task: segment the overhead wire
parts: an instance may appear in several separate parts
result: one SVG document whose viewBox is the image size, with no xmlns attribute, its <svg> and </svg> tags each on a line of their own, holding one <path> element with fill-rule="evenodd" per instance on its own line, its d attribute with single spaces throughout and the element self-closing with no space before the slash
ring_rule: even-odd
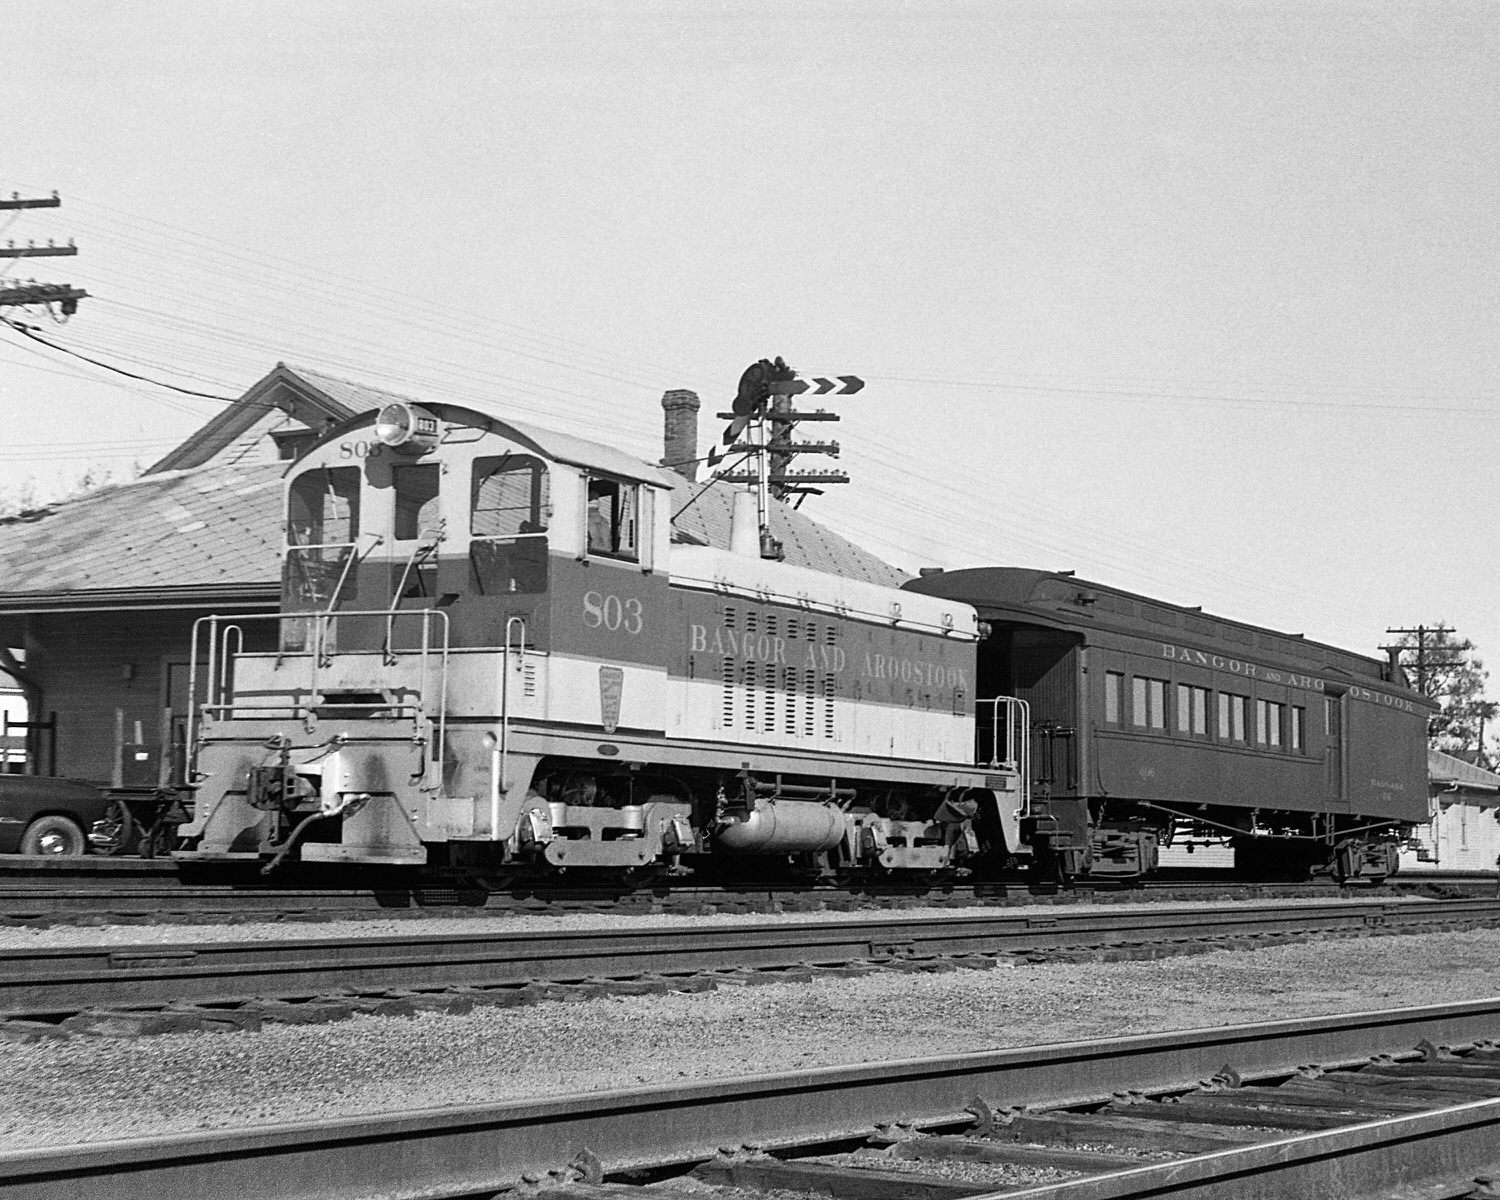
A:
<svg viewBox="0 0 1500 1200">
<path fill-rule="evenodd" d="M 128 371 L 115 365 L 96 360 L 76 351 L 52 342 L 40 336 L 30 327 L 0 315 L 0 323 L 39 343 L 125 377 L 141 381 L 179 393 L 232 404 L 236 398 L 193 391 Z"/>
</svg>

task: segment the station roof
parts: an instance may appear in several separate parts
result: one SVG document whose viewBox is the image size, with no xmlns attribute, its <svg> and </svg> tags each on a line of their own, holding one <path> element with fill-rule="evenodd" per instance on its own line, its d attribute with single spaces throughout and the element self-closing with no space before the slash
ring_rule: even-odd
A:
<svg viewBox="0 0 1500 1200">
<path fill-rule="evenodd" d="M 106 486 L 60 503 L 0 521 L 0 613 L 57 609 L 177 607 L 197 603 L 273 603 L 279 592 L 281 479 L 286 463 L 269 462 L 219 464 L 147 475 L 127 483 Z"/>
<path fill-rule="evenodd" d="M 1429 747 L 1428 754 L 1429 784 L 1434 795 L 1441 802 L 1470 804 L 1486 807 L 1500 806 L 1500 774 L 1472 764 L 1457 756 Z"/>
<path fill-rule="evenodd" d="M 0 522 L 0 614 L 63 610 L 155 608 L 274 604 L 279 594 L 281 481 L 289 462 L 280 460 L 270 434 L 273 430 L 317 428 L 408 397 L 280 363 L 236 404 L 219 414 L 137 480 L 108 486 Z M 772 513 L 772 534 L 783 542 L 789 563 L 859 580 L 898 586 L 907 576 L 801 513 L 778 503 Z M 682 539 L 727 549 L 733 488 L 693 483 L 639 461 L 639 476 L 673 484 L 674 528 Z M 539 437 L 564 440 L 577 455 L 591 453 L 592 443 L 525 427 Z"/>
</svg>

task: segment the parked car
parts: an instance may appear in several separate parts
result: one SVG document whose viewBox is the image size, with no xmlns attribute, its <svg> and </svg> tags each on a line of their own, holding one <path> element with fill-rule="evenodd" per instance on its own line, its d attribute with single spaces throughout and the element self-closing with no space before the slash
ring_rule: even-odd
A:
<svg viewBox="0 0 1500 1200">
<path fill-rule="evenodd" d="M 109 814 L 112 802 L 100 789 L 75 780 L 53 777 L 0 774 L 0 853 L 35 855 L 82 855 L 89 850 L 89 831 Z"/>
</svg>

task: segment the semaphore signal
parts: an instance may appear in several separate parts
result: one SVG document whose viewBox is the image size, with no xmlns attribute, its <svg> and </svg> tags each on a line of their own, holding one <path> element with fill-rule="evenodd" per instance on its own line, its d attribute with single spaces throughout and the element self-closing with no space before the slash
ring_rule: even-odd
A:
<svg viewBox="0 0 1500 1200">
<path fill-rule="evenodd" d="M 848 473 L 837 470 L 792 470 L 790 464 L 797 455 L 820 454 L 836 457 L 841 453 L 838 441 L 795 441 L 791 433 L 801 421 L 839 421 L 839 415 L 825 411 L 799 412 L 792 407 L 791 396 L 802 394 L 852 394 L 864 388 L 864 381 L 856 376 L 813 377 L 811 381 L 799 378 L 796 371 L 779 358 L 758 360 L 743 372 L 730 412 L 718 415 L 730 422 L 723 435 L 724 446 L 745 455 L 751 469 L 727 472 L 715 477 L 726 482 L 751 484 L 756 492 L 763 553 L 777 558 L 779 549 L 769 531 L 769 499 L 785 501 L 794 496 L 798 505 L 806 495 L 822 495 L 821 485 L 849 483 Z"/>
</svg>

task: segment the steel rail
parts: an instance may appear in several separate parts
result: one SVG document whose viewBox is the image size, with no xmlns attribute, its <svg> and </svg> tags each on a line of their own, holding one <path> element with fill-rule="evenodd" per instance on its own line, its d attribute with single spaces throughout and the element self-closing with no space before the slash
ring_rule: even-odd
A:
<svg viewBox="0 0 1500 1200">
<path fill-rule="evenodd" d="M 1486 1099 L 1465 1104 L 1275 1140 L 1058 1184 L 972 1196 L 969 1200 L 1213 1200 L 1252 1196 L 1257 1200 L 1307 1200 L 1311 1197 L 1340 1197 L 1382 1196 L 1462 1179 L 1500 1162 L 1500 1099 Z"/>
<path fill-rule="evenodd" d="M 1216 909 L 1142 906 L 1086 913 L 997 911 L 981 916 L 924 915 L 900 920 L 839 918 L 805 922 L 749 922 L 534 932 L 497 932 L 38 948 L 0 952 L 0 1018 L 75 1011 L 92 1006 L 148 1006 L 179 1002 L 220 1002 L 248 997 L 303 997 L 341 989 L 372 990 L 558 982 L 742 969 L 772 969 L 918 958 L 988 955 L 1147 943 L 1183 951 L 1197 943 L 1310 935 L 1352 935 L 1500 922 L 1500 900 L 1447 900 L 1396 903 L 1354 902 L 1230 906 Z"/>
<path fill-rule="evenodd" d="M 1448 1045 L 1482 1040 L 1500 1031 L 1500 997 L 1484 1001 L 1002 1050 L 706 1081 L 667 1089 L 641 1088 L 467 1107 L 0 1152 L 0 1200 L 259 1200 L 271 1194 L 282 1200 L 402 1200 L 493 1192 L 517 1184 L 523 1176 L 562 1167 L 588 1147 L 608 1172 L 708 1160 L 723 1146 L 753 1141 L 765 1147 L 867 1135 L 880 1125 L 960 1123 L 975 1096 L 995 1107 L 1105 1099 L 1118 1090 L 1162 1091 L 1208 1076 L 1228 1061 L 1246 1079 L 1271 1078 L 1313 1061 L 1328 1067 L 1361 1063 L 1376 1052 L 1402 1053 L 1423 1039 Z M 1475 1129 L 1500 1129 L 1500 1102 L 1492 1109 L 1470 1104 Z M 1437 1129 L 1412 1123 L 1406 1131 Z M 1295 1137 L 1277 1145 L 1308 1143 Z"/>
</svg>

